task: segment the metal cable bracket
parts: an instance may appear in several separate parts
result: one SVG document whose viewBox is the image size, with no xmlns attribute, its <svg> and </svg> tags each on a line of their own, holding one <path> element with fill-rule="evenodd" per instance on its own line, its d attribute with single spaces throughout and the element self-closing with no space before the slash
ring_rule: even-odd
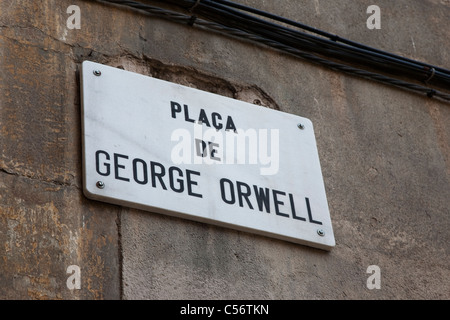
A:
<svg viewBox="0 0 450 320">
<path fill-rule="evenodd" d="M 424 81 L 427 85 L 428 83 L 434 76 L 436 72 L 435 68 L 433 67 L 431 67 L 430 73 L 431 73 L 429 77 Z"/>
</svg>

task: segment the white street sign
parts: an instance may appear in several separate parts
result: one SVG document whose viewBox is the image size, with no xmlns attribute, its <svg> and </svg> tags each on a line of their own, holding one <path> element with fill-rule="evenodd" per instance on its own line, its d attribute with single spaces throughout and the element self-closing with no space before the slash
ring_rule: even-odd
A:
<svg viewBox="0 0 450 320">
<path fill-rule="evenodd" d="M 180 85 L 95 63 L 84 61 L 82 67 L 83 187 L 85 195 L 92 199 L 185 218 L 240 230 L 329 250 L 335 243 L 312 123 L 308 119 Z"/>
</svg>

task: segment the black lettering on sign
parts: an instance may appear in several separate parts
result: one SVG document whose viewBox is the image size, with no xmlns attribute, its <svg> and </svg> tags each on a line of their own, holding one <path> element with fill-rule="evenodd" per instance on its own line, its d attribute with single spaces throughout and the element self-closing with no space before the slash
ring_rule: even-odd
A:
<svg viewBox="0 0 450 320">
<path fill-rule="evenodd" d="M 212 121 L 213 125 L 216 130 L 219 130 L 223 128 L 223 126 L 221 122 L 219 122 L 217 121 L 222 119 L 222 118 L 220 114 L 216 112 L 213 112 L 212 115 Z"/>
<path fill-rule="evenodd" d="M 238 206 L 242 208 L 248 207 L 253 210 L 252 197 L 256 198 L 257 210 L 271 214 L 271 203 L 273 200 L 273 206 L 276 215 L 286 218 L 291 218 L 291 216 L 288 212 L 290 211 L 293 219 L 316 224 L 323 224 L 320 221 L 314 220 L 309 198 L 305 198 L 306 209 L 308 216 L 308 220 L 297 213 L 295 203 L 295 198 L 293 194 L 278 190 L 260 187 L 256 185 L 253 185 L 253 190 L 248 184 L 241 181 L 232 182 L 231 180 L 224 178 L 220 179 L 220 187 L 221 197 L 224 202 L 230 205 L 236 204 L 236 198 Z M 289 201 L 283 200 L 287 197 Z"/>
<path fill-rule="evenodd" d="M 169 168 L 170 184 L 171 189 L 176 192 L 181 193 L 184 191 L 184 187 L 183 180 L 179 178 L 177 180 L 178 185 L 176 188 L 174 181 L 174 176 L 173 172 L 176 171 L 178 172 L 178 176 L 181 177 L 183 177 L 183 171 L 177 167 L 173 166 Z"/>
<path fill-rule="evenodd" d="M 258 186 L 254 185 L 254 189 L 255 195 L 257 202 L 259 211 L 263 212 L 263 206 L 268 214 L 269 212 L 270 214 L 270 192 L 268 188 L 262 189 L 264 188 L 259 188 Z"/>
<path fill-rule="evenodd" d="M 204 109 L 201 109 L 200 112 L 198 122 L 202 124 L 204 124 L 209 127 L 210 127 L 210 124 L 205 112 Z"/>
<path fill-rule="evenodd" d="M 157 162 L 151 161 L 150 160 L 151 173 L 152 187 L 156 188 L 156 178 L 158 178 L 158 180 L 161 186 L 164 190 L 167 190 L 167 188 L 162 178 L 165 174 L 165 167 L 161 164 Z M 154 169 L 157 167 L 159 167 L 159 173 Z"/>
<path fill-rule="evenodd" d="M 200 176 L 200 172 L 193 171 L 189 170 L 186 170 L 187 185 L 188 193 L 189 195 L 197 197 L 202 198 L 202 195 L 197 193 L 194 193 L 192 190 L 192 185 L 198 185 L 198 182 L 193 180 L 192 181 L 191 175 L 195 175 Z"/>
<path fill-rule="evenodd" d="M 181 105 L 175 102 L 171 101 L 171 112 L 172 118 L 176 118 L 176 113 L 180 113 L 182 110 L 182 109 Z"/>
<path fill-rule="evenodd" d="M 302 217 L 297 216 L 296 213 L 294 202 L 293 195 L 291 194 L 289 194 L 289 198 L 291 206 L 292 217 L 295 219 L 303 221 L 306 221 L 306 219 Z"/>
<path fill-rule="evenodd" d="M 279 207 L 279 205 L 284 205 L 284 202 L 278 200 L 278 195 L 282 195 L 284 196 L 287 194 L 284 192 L 276 190 L 272 190 L 273 194 L 274 201 L 275 207 L 275 212 L 277 215 L 289 218 L 289 215 L 285 213 L 280 212 Z"/>
<path fill-rule="evenodd" d="M 184 110 L 185 120 L 186 122 L 190 122 L 194 123 L 195 121 L 194 119 L 190 119 L 189 116 L 188 105 L 185 104 L 184 106 Z"/>
<path fill-rule="evenodd" d="M 97 150 L 95 154 L 96 168 L 96 172 L 100 175 L 105 176 L 109 176 L 110 174 L 110 164 L 106 162 L 103 162 L 102 165 L 102 169 L 104 169 L 105 170 L 100 170 L 100 155 L 103 155 L 106 160 L 110 160 L 110 156 L 109 155 L 106 151 L 101 150 Z"/>
<path fill-rule="evenodd" d="M 140 185 L 147 185 L 150 177 L 152 187 L 167 190 L 169 185 L 171 191 L 178 193 L 182 193 L 187 192 L 187 195 L 195 197 L 202 198 L 203 196 L 196 190 L 198 183 L 195 176 L 201 176 L 200 172 L 189 170 L 185 171 L 175 166 L 171 166 L 167 169 L 163 164 L 155 161 L 146 162 L 145 160 L 138 158 L 131 158 L 127 155 L 116 153 L 113 154 L 112 161 L 109 153 L 103 150 L 97 150 L 95 153 L 95 159 L 96 171 L 99 175 L 108 176 L 111 174 L 111 167 L 114 167 L 114 179 L 123 181 L 130 182 L 130 178 L 126 177 L 126 172 L 133 177 L 133 181 Z"/>
<path fill-rule="evenodd" d="M 237 129 L 234 123 L 232 118 L 229 116 L 227 119 L 226 127 L 225 130 L 231 130 L 236 133 L 237 133 Z"/>
<path fill-rule="evenodd" d="M 249 197 L 251 194 L 251 190 L 249 186 L 245 183 L 238 181 L 236 183 L 238 196 L 239 206 L 242 207 L 243 207 L 243 199 L 245 199 L 247 204 L 250 209 L 253 209 L 253 207 L 249 199 Z M 243 189 L 245 186 L 246 191 L 243 191 Z"/>
<path fill-rule="evenodd" d="M 205 111 L 202 107 L 198 113 L 198 117 L 191 118 L 190 113 L 189 107 L 187 104 L 183 104 L 183 106 L 179 103 L 171 100 L 170 105 L 171 113 L 171 117 L 175 119 L 177 118 L 177 114 L 183 113 L 185 122 L 195 123 L 197 118 L 197 123 L 204 124 L 208 127 L 213 127 L 217 130 L 225 129 L 226 130 L 231 130 L 237 133 L 237 129 L 235 124 L 231 116 L 226 116 L 225 127 L 224 126 L 223 119 L 225 119 L 221 114 L 217 112 L 212 112 L 209 116 L 209 112 Z"/>
<path fill-rule="evenodd" d="M 206 149 L 207 145 L 205 141 L 196 138 L 195 140 L 196 150 L 197 156 L 202 157 L 206 157 L 207 155 Z"/>
<path fill-rule="evenodd" d="M 229 179 L 223 178 L 220 181 L 221 196 L 223 201 L 228 204 L 234 204 L 235 202 L 235 198 L 234 187 L 233 183 Z M 230 195 L 230 199 L 227 198 L 225 187 L 225 182 L 228 186 L 228 190 Z"/>
<path fill-rule="evenodd" d="M 148 180 L 147 168 L 147 164 L 144 160 L 137 158 L 133 160 L 133 177 L 134 181 L 138 183 L 143 185 L 147 184 Z M 137 164 L 140 163 L 140 167 L 142 171 L 142 173 L 140 176 L 143 178 L 139 179 L 138 170 L 139 172 Z"/>
<path fill-rule="evenodd" d="M 219 144 L 212 142 L 208 142 L 208 145 L 210 154 L 210 158 L 213 160 L 219 161 L 221 160 L 220 158 L 215 156 L 215 152 L 216 153 L 219 151 L 215 148 L 219 147 Z"/>
<path fill-rule="evenodd" d="M 128 159 L 128 156 L 116 153 L 114 153 L 114 165 L 115 179 L 126 181 L 130 181 L 130 179 L 119 175 L 119 169 L 125 169 L 125 165 L 121 164 L 119 164 L 119 158 L 126 159 Z"/>
<path fill-rule="evenodd" d="M 308 213 L 309 221 L 309 222 L 317 224 L 322 225 L 322 222 L 314 220 L 312 216 L 312 213 L 310 205 L 309 198 L 306 197 L 305 199 Z"/>
<path fill-rule="evenodd" d="M 209 158 L 216 161 L 220 161 L 221 159 L 214 155 L 219 151 L 215 148 L 219 148 L 219 144 L 212 142 L 208 141 L 207 143 L 204 141 L 200 139 L 195 138 L 195 144 L 196 152 L 197 156 L 202 157 L 204 158 L 209 156 Z M 208 153 L 206 150 L 208 147 Z"/>
</svg>

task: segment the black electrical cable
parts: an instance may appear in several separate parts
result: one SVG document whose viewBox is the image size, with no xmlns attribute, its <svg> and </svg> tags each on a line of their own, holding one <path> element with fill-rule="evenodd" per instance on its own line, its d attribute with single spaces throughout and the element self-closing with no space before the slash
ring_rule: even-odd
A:
<svg viewBox="0 0 450 320">
<path fill-rule="evenodd" d="M 258 18 L 233 9 L 233 7 L 245 8 L 249 12 L 262 14 L 262 11 L 238 5 L 229 1 L 217 1 L 203 0 L 198 3 L 194 11 L 203 17 L 216 22 L 263 36 L 299 49 L 320 54 L 349 63 L 363 65 L 392 74 L 412 77 L 419 82 L 429 78 L 432 69 L 435 76 L 428 82 L 443 88 L 450 88 L 450 74 L 447 70 L 384 52 L 340 38 L 312 28 L 307 28 L 334 40 L 325 39 L 293 30 Z M 165 0 L 184 8 L 188 8 L 197 0 Z M 265 16 L 285 22 L 289 20 L 264 12 Z M 336 43 L 337 38 L 343 43 Z M 304 25 L 296 25 L 304 28 Z"/>
<path fill-rule="evenodd" d="M 142 10 L 148 13 L 174 21 L 191 25 L 196 25 L 234 36 L 243 38 L 258 42 L 289 53 L 302 58 L 346 73 L 381 82 L 425 94 L 429 97 L 435 97 L 450 101 L 450 95 L 430 88 L 386 76 L 373 72 L 320 57 L 314 54 L 306 52 L 303 49 L 280 42 L 275 39 L 273 26 L 269 25 L 268 29 L 262 35 L 237 28 L 232 27 L 213 21 L 209 21 L 198 18 L 192 14 L 187 15 L 144 4 L 140 2 L 123 0 L 97 0 L 100 1 L 124 5 Z M 178 0 L 177 2 L 188 2 L 193 5 L 185 8 L 189 10 L 194 4 L 197 11 L 203 2 L 208 0 L 194 1 Z M 286 40 L 285 37 L 289 38 L 292 34 L 290 29 L 286 29 L 280 28 L 281 40 Z M 313 45 L 321 45 L 312 38 L 305 38 L 302 43 L 308 46 Z M 427 81 L 434 79 L 437 73 L 435 67 L 430 66 L 431 73 L 427 75 Z M 239 20 L 241 15 L 236 15 L 231 18 L 239 24 L 243 23 Z M 332 52 L 339 49 L 330 49 L 328 46 L 323 52 Z M 400 64 L 396 67 L 404 71 L 407 67 Z M 217 10 L 211 10 L 208 15 L 217 14 Z M 219 12 L 225 13 L 222 7 Z M 254 23 L 262 24 L 261 20 Z M 450 75 L 449 71 L 442 69 L 443 70 Z"/>
<path fill-rule="evenodd" d="M 357 45 L 357 49 L 349 47 L 335 44 L 337 39 L 344 43 L 357 44 L 313 28 L 306 28 L 315 32 L 333 39 L 333 41 L 313 37 L 309 35 L 305 39 L 305 35 L 267 22 L 242 13 L 235 10 L 230 11 L 227 7 L 217 3 L 225 3 L 234 7 L 243 8 L 254 13 L 264 14 L 265 16 L 305 28 L 305 25 L 300 25 L 286 19 L 254 9 L 233 3 L 229 1 L 219 0 L 212 1 L 206 0 L 167 0 L 164 2 L 170 2 L 192 11 L 194 8 L 208 18 L 216 22 L 220 20 L 222 24 L 234 27 L 238 26 L 240 29 L 255 33 L 298 48 L 308 51 L 313 52 L 356 64 L 365 65 L 369 65 L 373 68 L 380 69 L 392 73 L 399 73 L 409 75 L 420 81 L 426 79 L 436 81 L 441 75 L 441 69 L 423 64 L 412 64 L 412 60 L 389 54 L 384 55 L 380 53 L 381 51 L 361 45 Z M 430 79 L 430 70 L 434 70 L 434 79 Z M 367 56 L 367 52 L 361 50 L 372 51 L 372 56 Z M 391 61 L 386 61 L 387 57 L 390 57 Z M 450 82 L 450 74 L 447 78 Z M 445 86 L 450 85 L 449 81 Z M 368 60 L 371 60 L 371 66 Z M 251 25 L 252 29 L 248 30 Z"/>
</svg>

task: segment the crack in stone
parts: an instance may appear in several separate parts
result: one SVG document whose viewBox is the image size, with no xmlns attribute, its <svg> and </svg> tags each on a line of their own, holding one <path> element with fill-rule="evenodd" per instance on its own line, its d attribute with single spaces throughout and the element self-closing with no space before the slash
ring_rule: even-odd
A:
<svg viewBox="0 0 450 320">
<path fill-rule="evenodd" d="M 54 185 L 68 187 L 74 187 L 78 189 L 82 189 L 75 183 L 67 182 L 68 181 L 63 181 L 55 179 L 43 179 L 31 176 L 31 175 L 22 174 L 18 172 L 13 171 L 7 168 L 1 167 L 0 169 L 0 173 L 4 173 L 5 174 L 28 179 L 45 183 L 48 183 Z"/>
</svg>

